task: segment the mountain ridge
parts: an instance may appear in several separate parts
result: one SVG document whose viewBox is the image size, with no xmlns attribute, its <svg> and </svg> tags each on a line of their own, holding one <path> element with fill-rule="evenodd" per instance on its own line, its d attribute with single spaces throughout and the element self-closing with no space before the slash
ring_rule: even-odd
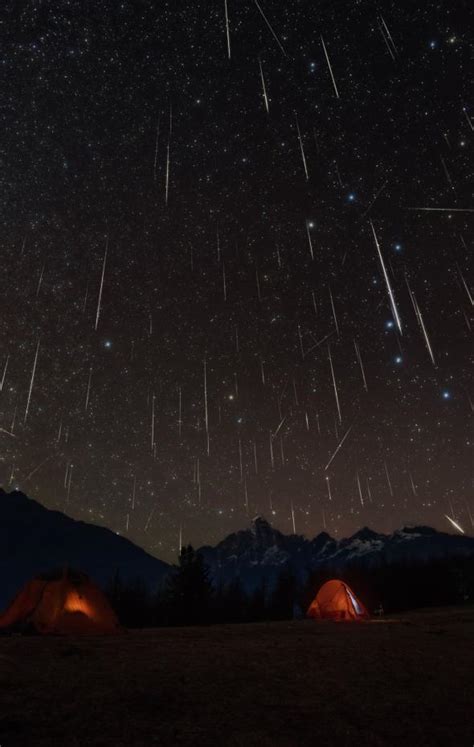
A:
<svg viewBox="0 0 474 747">
<path fill-rule="evenodd" d="M 248 589 L 254 588 L 261 582 L 273 584 L 284 567 L 302 580 L 310 572 L 319 568 L 331 569 L 335 575 L 349 567 L 373 568 L 377 565 L 403 563 L 424 563 L 459 556 L 474 556 L 474 537 L 444 533 L 427 526 L 406 526 L 389 534 L 379 533 L 365 526 L 347 538 L 337 540 L 323 531 L 310 540 L 301 535 L 284 535 L 261 516 L 254 519 L 250 528 L 230 534 L 214 547 L 206 546 L 199 549 L 211 571 L 212 577 L 219 583 L 225 583 L 238 577 Z"/>
<path fill-rule="evenodd" d="M 214 546 L 206 545 L 198 548 L 210 570 L 215 585 L 231 583 L 237 577 L 248 591 L 263 583 L 272 585 L 285 568 L 302 580 L 311 572 L 319 568 L 329 569 L 336 575 L 349 567 L 372 568 L 382 564 L 409 563 L 424 563 L 456 556 L 474 556 L 474 538 L 440 532 L 427 526 L 406 526 L 387 535 L 364 526 L 349 537 L 337 540 L 324 531 L 311 538 L 295 534 L 287 535 L 275 528 L 263 516 L 256 516 L 248 527 L 229 534 Z M 7 493 L 0 488 L 0 610 L 26 581 L 39 573 L 66 564 L 84 571 L 104 588 L 117 571 L 124 582 L 133 582 L 139 577 L 150 591 L 156 590 L 175 567 L 153 556 L 126 538 L 105 527 L 74 519 L 59 511 L 47 508 L 19 491 Z"/>
<path fill-rule="evenodd" d="M 0 488 L 0 611 L 30 578 L 42 572 L 66 565 L 82 570 L 101 586 L 105 587 L 117 572 L 123 581 L 132 582 L 139 577 L 151 589 L 156 589 L 171 569 L 170 565 L 152 556 L 133 542 L 105 527 L 74 519 L 59 511 L 50 509 L 19 491 L 7 493 Z"/>
</svg>

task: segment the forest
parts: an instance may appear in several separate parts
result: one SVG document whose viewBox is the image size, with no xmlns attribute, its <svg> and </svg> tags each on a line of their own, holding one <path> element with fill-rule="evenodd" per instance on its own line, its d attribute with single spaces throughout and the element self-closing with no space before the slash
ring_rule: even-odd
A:
<svg viewBox="0 0 474 747">
<path fill-rule="evenodd" d="M 263 583 L 249 593 L 237 577 L 225 585 L 215 586 L 201 555 L 190 545 L 182 548 L 178 564 L 161 589 L 155 594 L 150 594 L 141 580 L 125 584 L 117 573 L 107 588 L 108 597 L 123 626 L 134 628 L 168 626 L 223 624 L 283 620 L 302 618 L 321 585 L 335 576 L 347 582 L 372 615 L 384 615 L 427 607 L 467 604 L 474 603 L 474 558 L 453 558 L 421 564 L 380 565 L 373 568 L 352 565 L 343 572 L 327 567 L 307 571 L 305 579 L 298 578 L 290 567 L 284 567 L 272 587 Z"/>
</svg>

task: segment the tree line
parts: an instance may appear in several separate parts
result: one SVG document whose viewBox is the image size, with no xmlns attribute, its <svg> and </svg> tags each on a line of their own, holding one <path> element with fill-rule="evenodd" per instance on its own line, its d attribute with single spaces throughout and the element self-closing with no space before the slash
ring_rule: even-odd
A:
<svg viewBox="0 0 474 747">
<path fill-rule="evenodd" d="M 149 627 L 175 625 L 199 625 L 223 623 L 239 623 L 302 618 L 321 585 L 335 576 L 346 582 L 371 613 L 395 613 L 417 608 L 474 603 L 474 558 L 453 558 L 435 561 L 425 564 L 382 564 L 372 568 L 352 565 L 343 572 L 326 567 L 306 571 L 302 580 L 290 567 L 284 567 L 272 585 L 263 582 L 249 592 L 238 578 L 217 586 L 212 583 L 209 571 L 201 555 L 189 545 L 182 548 L 177 566 L 157 593 L 150 594 L 141 579 L 125 584 L 117 573 L 107 589 L 108 597 L 122 624 L 127 627 Z"/>
</svg>

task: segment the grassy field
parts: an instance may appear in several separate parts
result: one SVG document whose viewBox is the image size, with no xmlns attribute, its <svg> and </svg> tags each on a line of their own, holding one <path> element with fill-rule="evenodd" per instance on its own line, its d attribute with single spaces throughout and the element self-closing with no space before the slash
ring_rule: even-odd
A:
<svg viewBox="0 0 474 747">
<path fill-rule="evenodd" d="M 173 628 L 136 631 L 112 638 L 0 637 L 0 747 L 80 746 L 195 745 L 279 747 L 335 745 L 412 745 L 472 747 L 474 740 L 474 608 L 461 610 L 423 611 L 380 621 L 352 624 L 305 621 L 198 628 Z"/>
</svg>

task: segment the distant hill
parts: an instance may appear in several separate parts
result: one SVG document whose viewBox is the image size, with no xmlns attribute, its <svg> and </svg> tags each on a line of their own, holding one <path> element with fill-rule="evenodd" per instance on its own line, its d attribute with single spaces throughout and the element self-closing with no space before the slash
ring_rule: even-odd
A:
<svg viewBox="0 0 474 747">
<path fill-rule="evenodd" d="M 298 535 L 285 535 L 272 527 L 263 517 L 257 517 L 250 528 L 231 534 L 214 547 L 205 546 L 200 549 L 215 581 L 225 584 L 237 576 L 249 591 L 263 581 L 272 584 L 284 568 L 289 568 L 300 580 L 310 571 L 325 567 L 336 575 L 349 567 L 372 568 L 385 564 L 392 565 L 397 563 L 418 564 L 455 557 L 474 556 L 474 538 L 444 533 L 423 526 L 403 528 L 388 535 L 375 532 L 365 527 L 347 539 L 336 540 L 324 531 L 311 540 Z"/>
<path fill-rule="evenodd" d="M 150 555 L 127 539 L 105 528 L 75 520 L 57 511 L 50 510 L 18 491 L 7 493 L 0 489 L 0 612 L 24 583 L 37 573 L 68 565 L 86 572 L 101 586 L 105 586 L 117 571 L 123 580 L 132 581 L 137 578 L 142 579 L 149 589 L 156 589 L 170 569 L 169 565 Z"/>
<path fill-rule="evenodd" d="M 311 571 L 321 568 L 329 569 L 335 575 L 349 568 L 371 569 L 381 565 L 391 565 L 397 563 L 416 564 L 456 557 L 474 556 L 474 538 L 443 533 L 428 527 L 407 527 L 387 535 L 364 528 L 347 539 L 336 540 L 324 531 L 311 540 L 299 535 L 286 535 L 274 528 L 263 517 L 256 517 L 248 528 L 229 535 L 214 547 L 206 546 L 199 549 L 210 569 L 212 578 L 217 585 L 228 583 L 238 577 L 248 592 L 264 581 L 271 587 L 284 568 L 289 568 L 301 581 Z M 50 510 L 18 491 L 7 493 L 0 489 L 0 611 L 25 582 L 35 574 L 67 564 L 85 572 L 104 587 L 118 570 L 122 580 L 131 582 L 140 577 L 150 591 L 157 589 L 173 567 L 150 555 L 127 539 L 105 528 L 73 519 L 57 511 Z"/>
</svg>

